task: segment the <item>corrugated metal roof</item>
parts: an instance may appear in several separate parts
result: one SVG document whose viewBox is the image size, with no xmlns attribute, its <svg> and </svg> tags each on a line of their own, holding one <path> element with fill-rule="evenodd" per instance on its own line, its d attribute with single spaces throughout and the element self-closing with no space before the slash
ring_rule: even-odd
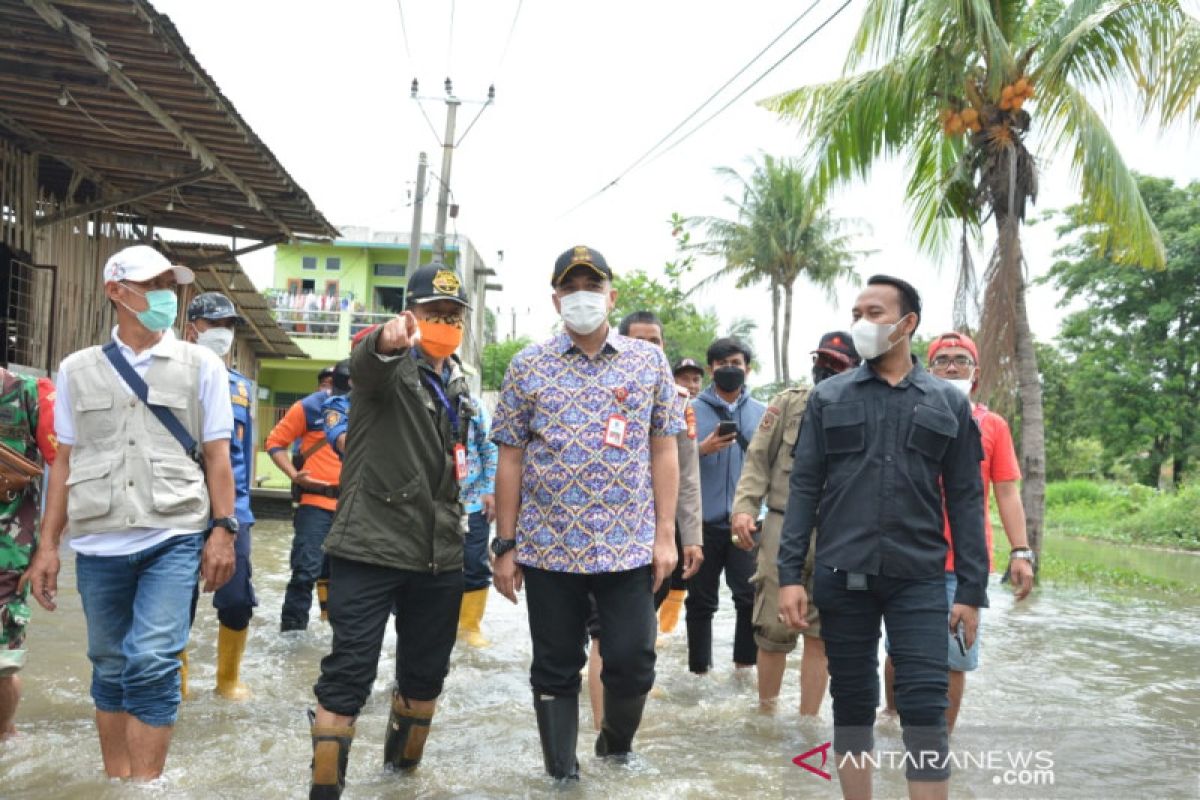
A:
<svg viewBox="0 0 1200 800">
<path fill-rule="evenodd" d="M 215 291 L 230 297 L 248 324 L 238 335 L 249 336 L 255 341 L 255 348 L 261 358 L 310 358 L 278 325 L 267 302 L 226 246 L 202 243 L 185 243 L 161 241 L 156 243 L 173 262 L 189 266 L 194 272 L 197 293 Z"/>
<path fill-rule="evenodd" d="M 0 0 L 0 133 L 39 155 L 39 184 L 60 200 L 83 206 L 125 199 L 122 207 L 154 226 L 251 238 L 333 237 L 338 234 L 197 62 L 171 21 L 143 0 Z"/>
</svg>

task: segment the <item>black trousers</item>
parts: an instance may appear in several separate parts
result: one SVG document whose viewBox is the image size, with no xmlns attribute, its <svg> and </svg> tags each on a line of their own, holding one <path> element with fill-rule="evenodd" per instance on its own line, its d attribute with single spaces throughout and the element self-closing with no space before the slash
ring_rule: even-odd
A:
<svg viewBox="0 0 1200 800">
<path fill-rule="evenodd" d="M 313 690 L 322 707 L 336 714 L 356 717 L 369 695 L 376 675 L 388 617 L 395 609 L 396 649 L 396 685 L 405 698 L 423 701 L 436 699 L 441 693 L 455 639 L 463 589 L 462 570 L 434 574 L 394 569 L 331 556 L 328 609 L 333 635 L 332 651 L 321 661 L 321 674 Z"/>
<path fill-rule="evenodd" d="M 743 551 L 731 542 L 732 533 L 728 524 L 703 523 L 703 542 L 704 560 L 699 570 L 687 583 L 686 615 L 689 669 L 695 673 L 705 673 L 712 667 L 712 618 L 718 608 L 721 573 L 725 574 L 725 581 L 731 591 L 737 615 L 732 660 L 737 664 L 748 665 L 757 663 L 757 648 L 753 636 L 752 618 L 753 614 L 754 590 L 750 580 L 756 568 L 754 551 Z"/>
<path fill-rule="evenodd" d="M 580 672 L 587 662 L 587 623 L 591 609 L 589 594 L 594 597 L 600 627 L 603 631 L 603 668 L 601 678 L 606 690 L 616 697 L 634 697 L 648 693 L 654 682 L 656 621 L 651 589 L 653 580 L 651 567 L 647 566 L 627 571 L 593 574 L 576 574 L 523 567 L 533 653 L 531 683 L 534 690 L 542 695 L 567 696 L 578 694 L 581 684 Z"/>
<path fill-rule="evenodd" d="M 947 619 L 948 612 L 944 574 L 921 579 L 868 576 L 866 590 L 847 590 L 847 572 L 819 565 L 815 566 L 813 599 L 821 613 L 821 633 L 826 645 L 834 719 L 834 750 L 839 753 L 860 753 L 874 749 L 873 731 L 879 699 L 878 646 L 881 618 L 886 627 L 895 673 L 895 694 L 906 749 L 913 757 L 905 760 L 908 780 L 942 781 L 949 777 L 947 726 L 944 714 L 948 702 Z M 937 753 L 937 757 L 917 758 L 921 754 Z"/>
</svg>

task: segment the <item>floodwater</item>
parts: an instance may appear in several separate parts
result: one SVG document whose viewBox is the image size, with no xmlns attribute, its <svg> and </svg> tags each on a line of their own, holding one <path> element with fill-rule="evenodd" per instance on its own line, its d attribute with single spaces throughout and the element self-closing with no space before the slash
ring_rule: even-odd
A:
<svg viewBox="0 0 1200 800">
<path fill-rule="evenodd" d="M 1091 563 L 1105 568 L 1131 570 L 1155 579 L 1179 582 L 1200 587 L 1200 553 L 1196 552 L 1132 546 L 1107 541 L 1066 536 L 1049 536 L 1043 548 L 1046 553 L 1072 563 Z"/>
<path fill-rule="evenodd" d="M 962 767 L 951 780 L 953 798 L 1194 798 L 1200 795 L 1200 673 L 1200 604 L 1167 595 L 1100 594 L 1045 586 L 1016 607 L 1005 589 L 993 585 L 991 609 L 984 613 L 982 667 L 970 677 L 951 757 Z M 593 739 L 585 695 L 581 698 L 580 785 L 558 790 L 544 777 L 528 682 L 529 642 L 524 609 L 492 594 L 483 626 L 493 645 L 481 651 L 459 646 L 420 770 L 408 777 L 385 774 L 380 767 L 395 638 L 389 635 L 372 699 L 362 713 L 352 753 L 345 798 L 611 798 L 840 797 L 836 783 L 793 764 L 792 759 L 830 740 L 831 718 L 828 697 L 819 720 L 800 722 L 790 710 L 798 705 L 797 671 L 790 669 L 778 716 L 759 715 L 754 685 L 733 674 L 730 663 L 733 614 L 724 596 L 716 633 L 718 670 L 701 680 L 687 673 L 683 627 L 661 641 L 658 686 L 646 710 L 634 761 L 626 767 L 601 763 L 590 755 Z M 256 695 L 249 703 L 233 704 L 213 698 L 216 619 L 205 597 L 193 632 L 192 687 L 195 698 L 182 708 L 164 778 L 142 788 L 106 781 L 91 718 L 83 617 L 74 587 L 73 556 L 64 555 L 59 611 L 34 615 L 17 740 L 0 748 L 0 798 L 293 798 L 306 796 L 311 751 L 304 711 L 313 704 L 311 687 L 329 640 L 329 630 L 315 623 L 306 634 L 279 635 L 277 618 L 285 583 L 290 524 L 267 520 L 254 529 L 256 580 L 260 601 L 248 648 L 243 677 Z M 893 766 L 900 744 L 897 724 L 882 721 L 877 729 L 876 797 L 904 797 L 902 765 Z M 819 753 L 805 762 L 820 768 Z"/>
</svg>

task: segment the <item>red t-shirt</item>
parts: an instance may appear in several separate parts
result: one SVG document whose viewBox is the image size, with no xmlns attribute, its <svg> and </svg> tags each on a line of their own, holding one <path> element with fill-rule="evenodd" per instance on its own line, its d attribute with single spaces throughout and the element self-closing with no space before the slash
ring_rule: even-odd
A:
<svg viewBox="0 0 1200 800">
<path fill-rule="evenodd" d="M 990 516 L 991 483 L 1020 480 L 1021 473 L 1010 429 L 1003 417 L 987 409 L 985 405 L 978 403 L 973 405 L 973 416 L 980 428 L 984 455 L 981 465 L 983 486 L 986 545 L 989 558 L 989 570 L 993 569 L 993 534 Z M 946 519 L 944 533 L 948 546 L 945 571 L 950 572 L 954 571 L 954 556 L 948 519 Z"/>
</svg>

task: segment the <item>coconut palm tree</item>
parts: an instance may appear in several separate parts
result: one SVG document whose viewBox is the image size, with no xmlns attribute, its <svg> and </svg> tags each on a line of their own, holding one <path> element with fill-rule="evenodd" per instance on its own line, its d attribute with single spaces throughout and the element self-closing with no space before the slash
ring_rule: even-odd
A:
<svg viewBox="0 0 1200 800">
<path fill-rule="evenodd" d="M 824 208 L 823 200 L 794 161 L 764 155 L 747 178 L 727 166 L 717 172 L 740 185 L 740 196 L 726 196 L 725 200 L 736 212 L 735 218 L 693 217 L 686 220 L 688 225 L 704 229 L 707 239 L 686 246 L 722 260 L 724 267 L 698 283 L 693 292 L 733 273 L 738 289 L 765 282 L 770 286 L 772 306 L 772 347 L 775 382 L 790 382 L 789 351 L 795 283 L 802 277 L 822 291 L 829 302 L 835 302 L 837 282 L 858 279 L 853 264 L 858 253 L 850 248 L 852 238 L 846 221 L 833 218 Z"/>
<path fill-rule="evenodd" d="M 1200 122 L 1200 29 L 1177 0 L 870 0 L 852 45 L 842 79 L 787 92 L 763 102 L 811 135 L 811 156 L 819 189 L 867 175 L 876 159 L 898 155 L 909 167 L 907 194 L 918 242 L 934 254 L 947 254 L 961 225 L 962 243 L 955 318 L 961 323 L 974 278 L 965 243 L 991 220 L 998 240 L 982 279 L 983 396 L 1016 385 L 1021 411 L 1022 488 L 1032 547 L 1040 549 L 1044 509 L 1045 463 L 1041 387 L 1025 303 L 1026 280 L 1019 236 L 1027 205 L 1036 199 L 1039 161 L 1068 155 L 1085 204 L 1111 258 L 1155 268 L 1164 264 L 1163 246 L 1138 189 L 1094 102 L 1122 93 L 1135 98 L 1140 112 L 1164 125 L 1190 117 Z"/>
</svg>

